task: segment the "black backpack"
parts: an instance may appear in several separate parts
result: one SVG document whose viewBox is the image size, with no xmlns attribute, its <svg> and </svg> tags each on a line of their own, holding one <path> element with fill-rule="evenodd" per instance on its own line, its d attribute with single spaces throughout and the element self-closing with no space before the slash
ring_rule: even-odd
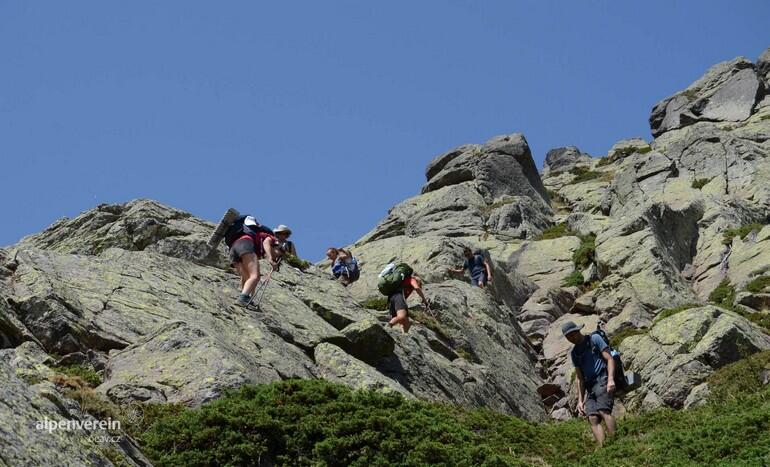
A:
<svg viewBox="0 0 770 467">
<path fill-rule="evenodd" d="M 227 229 L 225 233 L 225 243 L 229 248 L 240 236 L 247 235 L 255 239 L 259 232 L 263 232 L 274 236 L 274 232 L 269 228 L 257 222 L 257 226 L 247 225 L 245 223 L 246 218 L 251 216 L 245 215 L 241 215 L 235 219 L 231 225 Z"/>
<path fill-rule="evenodd" d="M 628 384 L 624 373 L 623 364 L 619 352 L 611 347 L 609 339 L 607 335 L 598 325 L 597 328 L 590 336 L 597 335 L 607 344 L 609 351 L 615 362 L 615 368 L 614 379 L 617 391 L 626 389 Z M 599 355 L 598 349 L 594 348 L 592 343 L 592 350 Z"/>
</svg>

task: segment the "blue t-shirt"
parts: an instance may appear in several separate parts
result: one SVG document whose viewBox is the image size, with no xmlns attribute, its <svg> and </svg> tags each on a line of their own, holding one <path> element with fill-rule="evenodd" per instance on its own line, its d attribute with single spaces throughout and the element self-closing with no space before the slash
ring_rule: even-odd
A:
<svg viewBox="0 0 770 467">
<path fill-rule="evenodd" d="M 574 346 L 571 352 L 571 358 L 574 367 L 580 369 L 583 375 L 585 385 L 588 387 L 602 375 L 607 373 L 607 369 L 606 362 L 600 353 L 609 348 L 607 344 L 599 335 L 591 334 L 580 344 Z"/>
<path fill-rule="evenodd" d="M 463 268 L 469 270 L 472 277 L 478 277 L 478 276 L 486 273 L 484 265 L 484 258 L 480 255 L 474 255 L 473 259 L 466 259 L 463 264 Z"/>
</svg>

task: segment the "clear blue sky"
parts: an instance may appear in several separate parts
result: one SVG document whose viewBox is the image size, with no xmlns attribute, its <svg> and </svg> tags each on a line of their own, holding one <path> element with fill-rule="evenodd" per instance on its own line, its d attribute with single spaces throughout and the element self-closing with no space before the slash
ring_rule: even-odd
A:
<svg viewBox="0 0 770 467">
<path fill-rule="evenodd" d="M 653 104 L 696 80 L 711 64 L 743 55 L 753 60 L 770 44 L 769 1 L 490 1 L 276 1 L 272 2 L 128 1 L 0 1 L 0 245 L 11 244 L 64 216 L 72 217 L 97 205 L 150 197 L 215 222 L 229 205 L 252 213 L 269 225 L 290 224 L 301 256 L 319 260 L 326 246 L 349 244 L 373 227 L 392 205 L 419 192 L 428 161 L 456 145 L 482 142 L 497 134 L 524 132 L 540 167 L 547 149 L 572 144 L 594 155 L 603 155 L 618 139 L 639 136 L 649 139 L 648 116 Z"/>
</svg>

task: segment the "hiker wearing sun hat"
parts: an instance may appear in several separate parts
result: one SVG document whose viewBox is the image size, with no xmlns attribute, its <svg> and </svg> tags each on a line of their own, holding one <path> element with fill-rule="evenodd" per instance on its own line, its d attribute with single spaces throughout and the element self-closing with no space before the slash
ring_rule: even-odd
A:
<svg viewBox="0 0 770 467">
<path fill-rule="evenodd" d="M 285 225 L 281 224 L 273 230 L 277 239 L 279 244 L 285 253 L 298 257 L 294 243 L 288 239 L 292 233 L 291 229 Z"/>
<path fill-rule="evenodd" d="M 570 353 L 572 363 L 575 368 L 578 385 L 578 401 L 577 410 L 580 415 L 587 415 L 595 438 L 600 446 L 604 443 L 605 435 L 601 420 L 605 422 L 608 434 L 612 435 L 615 431 L 615 423 L 612 411 L 614 402 L 613 395 L 615 391 L 615 361 L 610 353 L 608 344 L 596 333 L 586 336 L 580 332 L 584 325 L 578 325 L 570 320 L 562 324 L 562 332 L 566 339 L 574 345 Z"/>
</svg>

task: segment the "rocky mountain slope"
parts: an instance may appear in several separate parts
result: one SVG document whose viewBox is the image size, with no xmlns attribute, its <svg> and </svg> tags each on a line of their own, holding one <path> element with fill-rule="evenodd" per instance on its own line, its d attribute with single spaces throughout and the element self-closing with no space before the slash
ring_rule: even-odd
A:
<svg viewBox="0 0 770 467">
<path fill-rule="evenodd" d="M 220 396 L 226 388 L 293 378 L 324 378 L 358 388 L 373 388 L 416 398 L 487 408 L 537 421 L 570 418 L 574 407 L 574 386 L 559 325 L 568 319 L 595 327 L 599 321 L 619 340 L 627 365 L 644 377 L 644 385 L 624 398 L 619 410 L 640 411 L 666 406 L 677 408 L 699 405 L 709 391 L 706 377 L 716 369 L 762 349 L 769 348 L 770 263 L 770 49 L 754 64 L 742 58 L 716 65 L 691 86 L 656 105 L 649 120 L 655 140 L 632 139 L 619 142 L 602 158 L 592 157 L 573 147 L 550 150 L 540 174 L 522 134 L 496 137 L 484 144 L 462 146 L 437 157 L 428 165 L 422 193 L 395 206 L 375 228 L 351 247 L 364 268 L 360 280 L 347 289 L 331 279 L 324 262 L 304 271 L 285 265 L 273 278 L 259 312 L 233 307 L 238 279 L 226 265 L 224 250 L 210 251 L 204 244 L 214 225 L 148 199 L 98 207 L 71 219 L 64 219 L 0 253 L 0 370 L 3 374 L 1 417 L 12 422 L 0 429 L 0 466 L 58 461 L 63 465 L 108 465 L 118 459 L 133 465 L 150 464 L 125 433 L 107 447 L 87 440 L 88 432 L 36 429 L 36 420 L 94 419 L 55 376 L 59 366 L 73 364 L 100 373 L 97 396 L 117 405 L 175 403 L 197 406 Z M 436 311 L 435 320 L 414 304 L 417 323 L 408 334 L 386 327 L 387 313 L 369 308 L 377 297 L 376 276 L 392 260 L 408 261 L 426 281 L 426 292 Z M 460 263 L 462 246 L 483 250 L 493 265 L 494 281 L 486 291 L 470 285 L 467 279 L 446 271 Z"/>
</svg>

